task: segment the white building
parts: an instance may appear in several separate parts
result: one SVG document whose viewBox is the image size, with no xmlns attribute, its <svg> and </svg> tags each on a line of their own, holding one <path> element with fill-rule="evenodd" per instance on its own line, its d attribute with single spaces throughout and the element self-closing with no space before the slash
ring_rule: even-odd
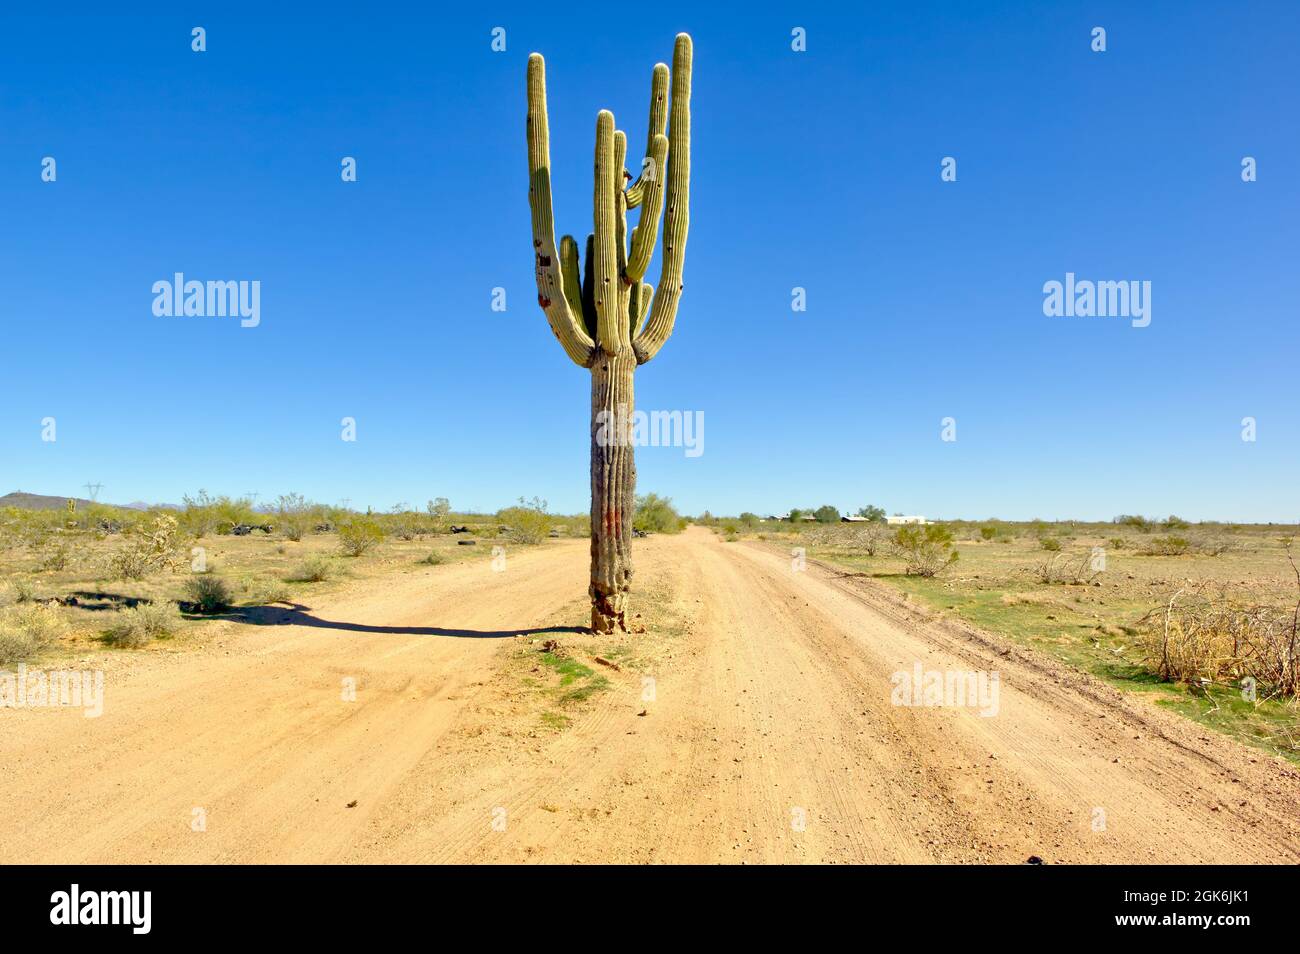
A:
<svg viewBox="0 0 1300 954">
<path fill-rule="evenodd" d="M 912 524 L 926 525 L 928 522 L 924 516 L 918 515 L 890 515 L 886 518 L 888 526 Z"/>
</svg>

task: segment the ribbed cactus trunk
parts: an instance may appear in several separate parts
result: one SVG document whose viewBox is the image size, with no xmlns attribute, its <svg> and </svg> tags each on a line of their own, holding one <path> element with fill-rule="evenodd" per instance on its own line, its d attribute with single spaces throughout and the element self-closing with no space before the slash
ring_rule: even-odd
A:
<svg viewBox="0 0 1300 954">
<path fill-rule="evenodd" d="M 633 568 L 631 552 L 632 532 L 635 509 L 635 472 L 634 451 L 626 425 L 634 408 L 633 375 L 636 364 L 634 354 L 629 350 L 613 356 L 602 353 L 596 357 L 592 370 L 591 473 L 591 568 L 592 630 L 598 633 L 610 633 L 626 628 L 626 610 Z"/>
<path fill-rule="evenodd" d="M 577 241 L 565 234 L 557 248 L 554 235 L 544 60 L 536 52 L 529 57 L 527 130 L 533 243 L 539 303 L 568 357 L 592 373 L 591 462 L 591 570 L 592 630 L 604 634 L 626 629 L 632 562 L 631 551 L 636 479 L 631 428 L 634 368 L 653 359 L 672 332 L 681 293 L 689 208 L 691 39 L 680 33 L 674 48 L 669 109 L 669 67 L 657 63 L 652 76 L 649 131 L 641 178 L 626 186 L 626 134 L 616 129 L 613 114 L 603 110 L 597 116 L 592 231 L 586 242 L 585 272 L 579 268 Z M 662 212 L 664 223 L 659 291 L 643 280 L 654 251 Z M 627 211 L 640 207 L 640 219 L 628 238 Z"/>
</svg>

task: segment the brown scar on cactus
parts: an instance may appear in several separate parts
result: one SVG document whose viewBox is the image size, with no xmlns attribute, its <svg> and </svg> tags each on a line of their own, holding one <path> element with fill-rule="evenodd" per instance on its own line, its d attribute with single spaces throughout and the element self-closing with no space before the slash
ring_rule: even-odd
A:
<svg viewBox="0 0 1300 954">
<path fill-rule="evenodd" d="M 613 113 L 602 110 L 597 117 L 593 201 L 593 234 L 589 237 L 581 279 L 576 240 L 565 235 L 558 256 L 554 231 L 544 59 L 535 52 L 528 59 L 526 133 L 529 163 L 529 197 L 535 248 L 546 267 L 537 269 L 539 301 L 550 327 L 571 360 L 592 372 L 591 435 L 591 570 L 589 592 L 594 633 L 626 632 L 635 492 L 635 463 L 629 435 L 616 426 L 611 440 L 606 433 L 609 420 L 633 414 L 633 372 L 655 357 L 672 333 L 683 286 L 682 275 L 689 222 L 691 38 L 685 33 L 676 36 L 671 67 L 660 62 L 653 67 L 643 175 L 624 190 L 633 177 L 624 166 L 626 136 L 615 128 Z M 661 277 L 655 288 L 643 281 L 658 238 L 662 218 Z M 640 208 L 637 226 L 628 234 L 626 211 Z M 594 294 L 594 288 L 607 289 L 619 277 L 612 293 Z"/>
</svg>

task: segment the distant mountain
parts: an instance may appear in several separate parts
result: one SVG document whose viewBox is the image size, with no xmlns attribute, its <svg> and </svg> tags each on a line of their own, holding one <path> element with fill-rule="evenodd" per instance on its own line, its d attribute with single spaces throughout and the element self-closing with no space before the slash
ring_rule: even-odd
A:
<svg viewBox="0 0 1300 954">
<path fill-rule="evenodd" d="M 64 496 L 55 496 L 35 494 L 18 491 L 0 496 L 0 507 L 11 507 L 30 510 L 66 510 L 68 498 Z M 79 509 L 96 504 L 96 502 L 81 498 L 74 498 Z M 117 507 L 112 504 L 102 504 L 106 506 Z"/>
</svg>

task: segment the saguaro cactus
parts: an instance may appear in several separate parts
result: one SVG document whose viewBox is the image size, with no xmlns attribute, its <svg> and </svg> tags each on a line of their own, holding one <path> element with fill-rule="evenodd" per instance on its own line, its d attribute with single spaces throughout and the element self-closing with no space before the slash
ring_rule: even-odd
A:
<svg viewBox="0 0 1300 954">
<path fill-rule="evenodd" d="M 688 34 L 676 36 L 671 75 L 671 108 L 668 66 L 656 63 L 652 76 L 646 156 L 636 182 L 625 170 L 627 140 L 610 111 L 601 110 L 596 121 L 594 230 L 586 239 L 585 272 L 579 281 L 578 243 L 566 234 L 557 249 L 554 234 L 544 60 L 538 53 L 530 54 L 527 71 L 527 133 L 533 242 L 539 303 L 568 357 L 592 373 L 591 432 L 591 570 L 592 630 L 600 634 L 626 628 L 628 590 L 632 574 L 631 543 L 635 501 L 635 469 L 630 422 L 633 411 L 633 371 L 654 357 L 672 333 L 681 292 L 683 263 L 688 229 L 692 44 Z M 660 278 L 657 290 L 643 280 L 654 250 L 662 211 L 664 220 Z M 641 209 L 628 243 L 627 210 Z"/>
</svg>

